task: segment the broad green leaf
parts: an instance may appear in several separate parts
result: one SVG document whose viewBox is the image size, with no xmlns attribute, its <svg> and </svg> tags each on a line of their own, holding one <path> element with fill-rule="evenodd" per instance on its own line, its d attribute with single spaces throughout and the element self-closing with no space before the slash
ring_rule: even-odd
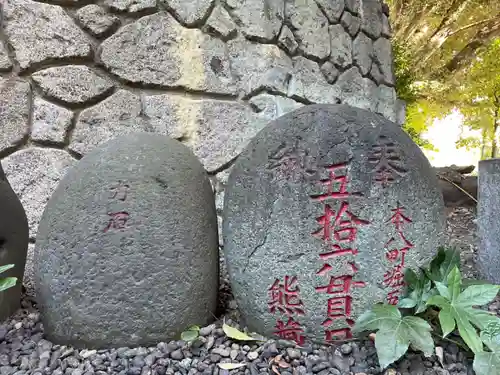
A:
<svg viewBox="0 0 500 375">
<path fill-rule="evenodd" d="M 429 267 L 430 275 L 435 275 L 437 279 L 438 278 L 440 277 L 440 270 L 441 266 L 445 259 L 446 255 L 445 250 L 443 247 L 438 247 L 438 252 L 432 260 Z"/>
<path fill-rule="evenodd" d="M 245 364 L 247 363 L 218 363 L 218 366 L 222 369 L 227 370 L 231 370 L 241 368 L 247 365 Z"/>
<path fill-rule="evenodd" d="M 378 331 L 375 337 L 375 345 L 377 352 L 379 363 L 381 368 L 384 369 L 404 355 L 408 349 L 409 345 L 409 342 L 400 329 L 394 329 L 396 330 Z"/>
<path fill-rule="evenodd" d="M 197 325 L 193 325 L 189 327 L 188 330 L 199 331 L 200 331 L 201 328 Z"/>
<path fill-rule="evenodd" d="M 448 288 L 451 297 L 446 297 L 454 301 L 458 298 L 461 288 L 461 276 L 458 267 L 454 267 L 452 271 L 449 274 L 447 278 Z"/>
<path fill-rule="evenodd" d="M 467 312 L 462 309 L 456 307 L 452 305 L 451 312 L 456 322 L 459 333 L 462 338 L 469 348 L 475 353 L 477 353 L 483 350 L 483 345 L 477 332 L 476 328 L 473 327 L 468 318 Z"/>
<path fill-rule="evenodd" d="M 496 322 L 489 325 L 485 330 L 481 332 L 480 337 L 481 339 L 491 351 L 500 353 L 500 322 Z"/>
<path fill-rule="evenodd" d="M 445 281 L 448 277 L 451 272 L 456 268 L 460 267 L 460 254 L 458 250 L 454 248 L 450 248 L 445 250 L 445 258 L 440 267 L 440 272 L 441 280 L 437 281 Z"/>
<path fill-rule="evenodd" d="M 492 284 L 485 280 L 467 279 L 462 279 L 462 287 L 467 287 L 473 285 L 490 285 Z"/>
<path fill-rule="evenodd" d="M 235 328 L 231 327 L 228 325 L 224 323 L 222 328 L 223 328 L 224 333 L 230 338 L 240 341 L 258 341 L 258 339 L 251 337 Z"/>
<path fill-rule="evenodd" d="M 449 308 L 443 308 L 439 313 L 438 317 L 439 317 L 440 324 L 443 332 L 443 338 L 445 337 L 452 332 L 455 328 L 455 320 L 453 317 Z"/>
<path fill-rule="evenodd" d="M 476 375 L 498 375 L 500 367 L 500 353 L 494 352 L 480 352 L 475 354 L 473 365 L 473 369 Z"/>
<path fill-rule="evenodd" d="M 181 333 L 181 340 L 188 342 L 190 342 L 196 340 L 199 336 L 199 331 L 195 330 L 187 330 Z"/>
<path fill-rule="evenodd" d="M 12 287 L 16 285 L 17 281 L 17 278 L 15 277 L 7 277 L 9 278 L 0 279 L 0 291 L 3 291 Z"/>
<path fill-rule="evenodd" d="M 9 265 L 0 266 L 0 273 L 2 273 L 8 270 L 13 268 L 16 265 L 12 264 L 7 264 Z"/>
<path fill-rule="evenodd" d="M 377 331 L 375 342 L 381 368 L 385 368 L 392 363 L 400 358 L 407 350 L 410 344 L 416 349 L 421 350 L 430 355 L 434 350 L 434 344 L 430 334 L 431 328 L 429 324 L 424 320 L 418 317 L 411 316 L 403 317 L 396 306 L 385 304 L 378 304 L 358 318 L 353 330 L 356 331 L 368 330 Z"/>
<path fill-rule="evenodd" d="M 442 309 L 448 307 L 450 301 L 443 296 L 439 295 L 434 295 L 436 296 L 432 296 L 427 302 L 427 305 L 433 305 L 438 307 Z"/>
<path fill-rule="evenodd" d="M 407 268 L 404 275 L 404 279 L 409 289 L 414 289 L 418 287 L 420 283 L 420 279 L 413 269 L 409 268 Z"/>
<path fill-rule="evenodd" d="M 496 296 L 500 290 L 500 286 L 494 285 L 472 285 L 465 289 L 460 295 L 457 302 L 461 303 L 465 303 L 472 306 L 482 306 L 487 304 L 493 300 Z"/>
<path fill-rule="evenodd" d="M 399 301 L 397 307 L 402 308 L 412 308 L 416 306 L 418 302 L 411 298 L 403 298 L 403 299 Z"/>
<path fill-rule="evenodd" d="M 471 307 L 463 307 L 464 311 L 468 314 L 469 320 L 477 327 L 481 330 L 486 330 L 489 325 L 494 324 L 500 324 L 500 318 L 497 317 L 495 313 L 490 312 L 483 310 Z"/>
<path fill-rule="evenodd" d="M 451 296 L 447 285 L 443 283 L 436 281 L 434 283 L 440 295 L 448 299 L 451 299 Z"/>
<path fill-rule="evenodd" d="M 431 333 L 432 328 L 426 321 L 421 318 L 413 316 L 408 316 L 403 318 L 403 325 L 406 325 L 410 342 L 412 347 L 423 352 L 427 356 L 431 356 L 434 351 L 434 342 L 432 338 Z"/>
</svg>

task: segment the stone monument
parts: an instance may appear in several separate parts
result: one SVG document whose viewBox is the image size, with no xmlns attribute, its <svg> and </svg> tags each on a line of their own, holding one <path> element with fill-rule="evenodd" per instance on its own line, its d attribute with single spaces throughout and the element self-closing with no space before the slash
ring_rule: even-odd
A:
<svg viewBox="0 0 500 375">
<path fill-rule="evenodd" d="M 490 159 L 480 161 L 478 167 L 478 194 L 477 217 L 479 244 L 477 264 L 482 277 L 492 283 L 500 284 L 500 223 L 498 217 L 498 209 L 500 202 L 500 159 Z"/>
<path fill-rule="evenodd" d="M 29 230 L 27 218 L 23 207 L 19 199 L 12 189 L 8 181 L 0 163 L 0 262 L 0 266 L 14 264 L 14 267 L 0 274 L 0 277 L 16 277 L 18 281 L 15 286 L 0 293 L 0 319 L 2 320 L 8 317 L 20 307 L 20 301 L 22 284 L 27 254 L 29 238 Z"/>
<path fill-rule="evenodd" d="M 209 323 L 216 309 L 218 285 L 218 244 L 217 221 L 212 189 L 203 166 L 187 147 L 169 137 L 147 133 L 136 133 L 116 138 L 98 147 L 88 154 L 64 176 L 48 203 L 41 219 L 35 250 L 35 287 L 46 335 L 54 343 L 89 348 L 146 346 L 175 338 L 191 324 L 203 325 Z"/>
<path fill-rule="evenodd" d="M 375 302 L 397 303 L 404 285 L 403 276 L 405 268 L 422 266 L 430 260 L 442 242 L 445 225 L 443 200 L 434 171 L 417 145 L 395 124 L 372 112 L 344 105 L 311 105 L 291 112 L 272 122 L 253 139 L 234 164 L 227 186 L 223 222 L 224 250 L 232 288 L 246 324 L 254 331 L 297 341 L 300 345 L 309 338 L 322 341 L 349 338 L 355 319 Z"/>
</svg>

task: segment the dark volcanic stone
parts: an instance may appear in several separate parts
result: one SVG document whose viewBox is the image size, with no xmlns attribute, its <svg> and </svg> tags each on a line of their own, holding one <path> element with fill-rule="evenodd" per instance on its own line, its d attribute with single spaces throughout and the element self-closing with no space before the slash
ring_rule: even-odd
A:
<svg viewBox="0 0 500 375">
<path fill-rule="evenodd" d="M 498 218 L 498 209 L 500 201 L 500 159 L 491 159 L 479 161 L 478 180 L 478 209 L 477 213 L 478 235 L 480 241 L 480 245 L 478 249 L 478 267 L 484 279 L 496 284 L 500 284 L 500 222 Z"/>
<path fill-rule="evenodd" d="M 304 336 L 319 340 L 340 339 L 350 334 L 349 328 L 357 317 L 376 301 L 396 303 L 402 288 L 402 274 L 407 267 L 415 268 L 428 263 L 441 243 L 445 224 L 443 200 L 432 168 L 418 146 L 395 124 L 371 112 L 343 105 L 310 105 L 285 115 L 272 122 L 254 138 L 234 164 L 227 186 L 224 211 L 224 250 L 233 292 L 244 319 L 251 331 L 277 336 L 301 342 Z"/>
<path fill-rule="evenodd" d="M 189 325 L 207 325 L 215 312 L 218 286 L 218 241 L 216 211 L 210 182 L 201 164 L 188 148 L 176 141 L 157 134 L 137 133 L 119 137 L 95 149 L 84 157 L 62 180 L 48 203 L 42 217 L 35 250 L 35 284 L 46 336 L 57 344 L 68 344 L 78 347 L 126 347 L 148 346 L 172 339 Z"/>
<path fill-rule="evenodd" d="M 3 266 L 14 263 L 14 267 L 0 274 L 0 278 L 11 277 L 17 277 L 17 282 L 15 286 L 0 293 L 0 319 L 2 320 L 6 318 L 16 311 L 20 306 L 21 291 L 29 240 L 29 228 L 27 218 L 23 206 L 11 187 L 0 164 L 0 266 Z"/>
</svg>

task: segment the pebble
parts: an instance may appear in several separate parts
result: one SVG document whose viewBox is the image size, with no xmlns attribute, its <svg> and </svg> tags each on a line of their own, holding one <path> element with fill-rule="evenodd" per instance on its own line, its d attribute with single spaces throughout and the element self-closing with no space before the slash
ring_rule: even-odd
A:
<svg viewBox="0 0 500 375">
<path fill-rule="evenodd" d="M 289 358 L 293 360 L 294 359 L 298 359 L 300 358 L 302 354 L 300 350 L 293 348 L 288 348 L 287 347 L 286 352 Z"/>
<path fill-rule="evenodd" d="M 352 349 L 351 345 L 347 344 L 343 344 L 340 349 L 342 354 L 347 355 L 351 354 L 352 350 Z"/>
<path fill-rule="evenodd" d="M 255 351 L 251 351 L 247 354 L 247 358 L 251 361 L 252 361 L 256 360 L 259 356 L 259 353 Z"/>
<path fill-rule="evenodd" d="M 180 349 L 177 350 L 173 351 L 170 355 L 172 359 L 179 360 L 179 361 L 183 359 L 185 357 Z"/>
</svg>

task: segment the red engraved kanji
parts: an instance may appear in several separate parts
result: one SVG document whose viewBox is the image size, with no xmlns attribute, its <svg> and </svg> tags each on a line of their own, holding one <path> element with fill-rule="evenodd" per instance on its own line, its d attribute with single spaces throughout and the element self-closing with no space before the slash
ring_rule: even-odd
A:
<svg viewBox="0 0 500 375">
<path fill-rule="evenodd" d="M 320 184 L 327 186 L 327 191 L 326 193 L 310 196 L 315 201 L 324 201 L 330 199 L 343 199 L 355 196 L 362 196 L 362 194 L 357 192 L 352 193 L 347 191 L 347 187 L 349 180 L 347 174 L 348 167 L 347 163 L 334 164 L 336 165 L 327 166 L 326 169 L 329 173 L 329 178 L 320 180 Z M 337 175 L 336 172 L 340 169 L 345 169 L 344 174 L 342 175 Z M 339 184 L 338 190 L 335 190 L 335 185 Z"/>
<path fill-rule="evenodd" d="M 357 234 L 358 227 L 356 226 L 369 224 L 369 222 L 361 219 L 349 211 L 349 202 L 342 202 L 337 213 L 331 209 L 330 205 L 326 204 L 324 214 L 315 220 L 323 227 L 312 233 L 313 236 L 329 242 L 332 240 L 332 234 L 335 241 L 339 243 L 347 243 L 355 241 Z M 333 224 L 332 221 L 333 216 L 334 217 Z"/>
<path fill-rule="evenodd" d="M 395 289 L 397 290 L 393 290 L 387 294 L 387 303 L 393 305 L 397 305 L 399 302 L 399 298 L 402 290 L 400 289 Z"/>
<path fill-rule="evenodd" d="M 284 284 L 277 278 L 268 290 L 271 302 L 268 302 L 269 311 L 274 314 L 276 310 L 291 315 L 292 314 L 305 315 L 303 304 L 299 295 L 300 289 L 297 283 L 297 277 L 285 276 Z"/>
<path fill-rule="evenodd" d="M 384 274 L 384 279 L 383 281 L 384 285 L 394 288 L 401 287 L 405 285 L 404 280 L 404 264 L 398 264 Z"/>
<path fill-rule="evenodd" d="M 412 222 L 412 220 L 403 214 L 404 207 L 400 207 L 399 202 L 397 203 L 397 207 L 398 208 L 390 210 L 395 213 L 393 214 L 388 222 L 391 221 L 395 226 L 398 232 L 401 232 L 403 224 Z"/>
<path fill-rule="evenodd" d="M 351 339 L 352 337 L 351 327 L 346 327 L 344 328 L 337 329 L 331 330 L 326 330 L 325 333 L 325 340 L 326 342 L 330 342 L 334 340 L 340 340 Z M 349 326 L 351 326 L 355 323 L 352 321 L 348 321 Z"/>
<path fill-rule="evenodd" d="M 277 321 L 275 328 L 274 334 L 279 337 L 286 340 L 295 341 L 299 345 L 303 345 L 305 341 L 305 336 L 303 335 L 304 331 L 302 327 L 299 322 L 295 321 L 291 316 L 286 323 L 280 320 Z"/>
<path fill-rule="evenodd" d="M 110 199 L 114 199 L 117 198 L 118 200 L 125 201 L 127 197 L 129 186 L 128 184 L 124 183 L 120 180 L 119 182 L 110 188 Z"/>
<path fill-rule="evenodd" d="M 122 212 L 107 213 L 110 217 L 109 221 L 107 225 L 104 230 L 104 232 L 106 232 L 111 229 L 115 229 L 119 230 L 124 229 L 126 228 L 126 224 L 129 218 L 129 214 L 124 211 L 120 211 Z"/>
<path fill-rule="evenodd" d="M 362 281 L 353 281 L 353 275 L 345 275 L 341 276 L 331 276 L 328 284 L 324 286 L 314 288 L 319 292 L 330 294 L 345 294 L 349 293 L 352 287 L 365 287 L 366 283 Z"/>
<path fill-rule="evenodd" d="M 372 146 L 372 150 L 368 162 L 374 165 L 372 172 L 375 172 L 375 181 L 379 183 L 384 187 L 386 187 L 395 181 L 395 175 L 400 176 L 404 176 L 408 171 L 403 167 L 401 158 L 398 152 L 396 145 L 385 136 L 383 135 L 379 137 L 379 142 Z"/>
</svg>

